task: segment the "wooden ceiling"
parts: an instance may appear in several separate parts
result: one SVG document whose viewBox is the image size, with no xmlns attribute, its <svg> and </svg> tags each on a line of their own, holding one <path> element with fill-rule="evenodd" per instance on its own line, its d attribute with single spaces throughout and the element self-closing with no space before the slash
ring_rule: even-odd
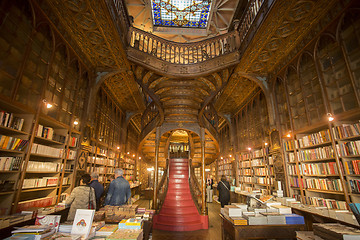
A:
<svg viewBox="0 0 360 240">
<path fill-rule="evenodd" d="M 259 86 L 257 79 L 264 78 L 267 85 L 270 74 L 278 69 L 284 61 L 288 61 L 294 49 L 303 46 L 303 39 L 309 37 L 309 32 L 334 5 L 337 0 L 320 0 L 316 1 L 310 0 L 277 0 L 246 49 L 242 54 L 241 60 L 234 70 L 227 69 L 232 75 L 228 76 L 229 81 L 214 104 L 218 113 L 234 114 Z M 116 98 L 120 106 L 126 111 L 141 112 L 146 108 L 137 83 L 129 72 L 131 68 L 125 53 L 126 46 L 122 46 L 121 39 L 111 18 L 105 0 L 92 1 L 88 0 L 41 0 L 40 6 L 64 37 L 80 55 L 84 57 L 98 75 L 116 71 L 117 73 L 108 78 L 104 83 Z M 173 98 L 184 101 L 190 97 L 190 110 L 199 108 L 193 106 L 206 96 L 207 89 L 211 89 L 213 83 L 209 81 L 202 82 L 202 78 L 207 79 L 212 78 L 212 73 L 208 76 L 201 76 L 188 80 L 161 78 L 164 82 L 158 82 L 153 89 L 158 96 L 163 100 L 164 105 L 171 104 Z M 207 38 L 227 30 L 235 14 L 242 15 L 233 11 L 237 6 L 230 5 L 239 1 L 218 0 L 216 10 L 211 21 L 211 30 Z M 129 12 L 135 19 L 134 25 L 146 29 L 150 28 L 148 17 L 150 13 L 149 7 L 146 0 L 128 0 Z M 166 36 L 170 39 L 191 41 L 199 38 L 184 36 Z M 168 113 L 176 113 L 180 109 L 168 108 Z M 193 87 L 198 85 L 205 85 L 198 88 Z M 249 75 L 253 78 L 245 77 Z"/>
</svg>

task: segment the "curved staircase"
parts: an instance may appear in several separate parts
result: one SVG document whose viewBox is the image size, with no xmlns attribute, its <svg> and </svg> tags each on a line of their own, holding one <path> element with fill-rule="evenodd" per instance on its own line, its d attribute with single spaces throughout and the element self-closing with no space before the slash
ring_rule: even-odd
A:
<svg viewBox="0 0 360 240">
<path fill-rule="evenodd" d="M 169 166 L 169 181 L 167 193 L 159 214 L 155 215 L 153 221 L 153 228 L 156 229 L 168 231 L 191 231 L 203 229 L 208 229 L 208 215 L 200 215 L 193 201 L 189 184 L 189 172 L 188 159 L 178 159 L 170 159 Z"/>
</svg>

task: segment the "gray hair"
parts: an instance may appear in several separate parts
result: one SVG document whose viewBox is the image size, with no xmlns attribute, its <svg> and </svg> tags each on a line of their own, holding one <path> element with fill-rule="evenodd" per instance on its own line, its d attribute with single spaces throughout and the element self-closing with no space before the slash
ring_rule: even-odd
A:
<svg viewBox="0 0 360 240">
<path fill-rule="evenodd" d="M 115 175 L 123 176 L 123 169 L 119 168 L 115 169 L 114 174 L 115 172 Z"/>
<path fill-rule="evenodd" d="M 96 179 L 98 179 L 99 175 L 97 172 L 93 172 L 90 174 L 91 178 Z"/>
</svg>

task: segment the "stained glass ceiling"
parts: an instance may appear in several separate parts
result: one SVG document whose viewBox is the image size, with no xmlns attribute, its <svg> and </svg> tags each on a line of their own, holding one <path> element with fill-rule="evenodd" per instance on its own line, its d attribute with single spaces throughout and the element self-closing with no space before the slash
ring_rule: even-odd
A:
<svg viewBox="0 0 360 240">
<path fill-rule="evenodd" d="M 204 1 L 194 0 L 151 0 L 152 2 L 153 25 L 156 27 L 173 27 L 196 28 L 200 28 L 204 29 L 207 27 L 211 5 L 211 0 Z"/>
</svg>

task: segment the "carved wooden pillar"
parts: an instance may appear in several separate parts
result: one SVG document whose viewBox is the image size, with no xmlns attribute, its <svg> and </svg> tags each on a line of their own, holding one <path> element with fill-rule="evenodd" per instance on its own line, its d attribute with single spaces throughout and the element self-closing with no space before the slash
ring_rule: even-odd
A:
<svg viewBox="0 0 360 240">
<path fill-rule="evenodd" d="M 202 199 L 201 200 L 202 204 L 201 209 L 201 213 L 202 215 L 206 215 L 206 198 L 205 200 L 206 195 L 206 191 L 205 176 L 205 128 L 201 128 L 200 132 L 201 150 L 201 168 L 202 170 L 201 177 L 202 175 L 201 180 Z"/>
<path fill-rule="evenodd" d="M 158 181 L 158 164 L 159 152 L 160 134 L 160 128 L 158 127 L 156 127 L 155 148 L 155 157 L 154 182 L 153 180 L 154 184 L 153 201 L 152 208 L 156 210 L 157 208 L 157 199 Z"/>
</svg>

